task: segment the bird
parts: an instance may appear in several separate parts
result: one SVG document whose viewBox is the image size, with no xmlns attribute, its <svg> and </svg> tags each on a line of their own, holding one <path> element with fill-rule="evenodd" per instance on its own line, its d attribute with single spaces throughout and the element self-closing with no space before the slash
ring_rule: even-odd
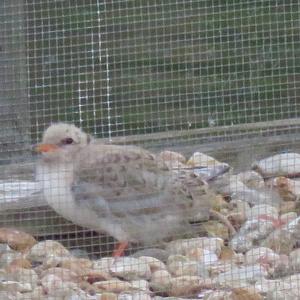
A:
<svg viewBox="0 0 300 300">
<path fill-rule="evenodd" d="M 42 188 L 44 196 L 48 204 L 60 215 L 73 223 L 113 237 L 118 241 L 118 245 L 113 253 L 115 257 L 123 255 L 129 243 L 139 243 L 145 245 L 151 245 L 172 236 L 189 232 L 192 228 L 189 220 L 201 212 L 205 216 L 209 216 L 211 209 L 211 201 L 213 194 L 206 182 L 200 179 L 192 172 L 188 170 L 173 173 L 157 155 L 141 147 L 129 145 L 104 144 L 96 143 L 93 137 L 74 125 L 67 123 L 54 123 L 45 130 L 42 138 L 42 142 L 35 147 L 40 156 L 36 169 L 36 177 Z"/>
</svg>

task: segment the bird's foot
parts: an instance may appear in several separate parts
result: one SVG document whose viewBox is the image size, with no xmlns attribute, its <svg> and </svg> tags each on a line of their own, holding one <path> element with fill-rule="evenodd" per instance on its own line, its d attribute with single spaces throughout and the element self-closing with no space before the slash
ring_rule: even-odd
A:
<svg viewBox="0 0 300 300">
<path fill-rule="evenodd" d="M 119 242 L 115 248 L 112 255 L 114 257 L 118 257 L 123 256 L 125 251 L 128 247 L 128 242 Z"/>
</svg>

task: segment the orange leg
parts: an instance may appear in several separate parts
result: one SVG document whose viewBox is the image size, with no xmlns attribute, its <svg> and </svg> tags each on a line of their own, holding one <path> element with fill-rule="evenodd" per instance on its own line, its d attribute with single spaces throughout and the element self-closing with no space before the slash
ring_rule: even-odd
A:
<svg viewBox="0 0 300 300">
<path fill-rule="evenodd" d="M 112 256 L 114 257 L 118 257 L 123 256 L 125 251 L 128 247 L 128 244 L 130 243 L 123 241 L 125 242 L 119 242 L 115 248 L 115 250 L 113 252 Z"/>
</svg>

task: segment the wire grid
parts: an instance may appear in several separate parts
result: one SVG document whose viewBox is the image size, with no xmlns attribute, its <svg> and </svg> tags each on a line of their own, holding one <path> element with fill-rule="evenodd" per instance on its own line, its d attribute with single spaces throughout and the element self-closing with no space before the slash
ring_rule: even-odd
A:
<svg viewBox="0 0 300 300">
<path fill-rule="evenodd" d="M 161 145 L 161 133 L 175 144 L 181 139 L 197 142 L 218 141 L 226 136 L 238 142 L 245 138 L 256 136 L 258 132 L 264 137 L 275 134 L 299 133 L 298 119 L 300 111 L 299 92 L 299 5 L 298 1 L 130 1 L 72 1 L 28 0 L 24 1 L 4 1 L 0 31 L 3 35 L 3 60 L 6 72 L 2 73 L 0 83 L 4 83 L 3 104 L 5 118 L 5 138 L 13 137 L 11 152 L 28 148 L 28 144 L 40 141 L 41 133 L 51 122 L 66 121 L 77 124 L 96 136 L 110 139 L 137 135 L 133 142 L 138 143 L 144 139 L 150 140 L 155 138 L 155 143 Z M 46 207 L 17 211 L 13 214 L 3 214 L 1 224 L 12 226 L 18 224 L 25 229 L 35 229 L 37 237 L 62 240 L 68 248 L 87 248 L 91 254 L 110 254 L 113 241 L 88 230 L 71 225 Z M 291 143 L 287 136 L 281 143 L 280 148 Z M 15 109 L 19 110 L 18 115 L 8 113 Z M 228 162 L 230 155 L 222 153 Z M 10 101 L 12 94 L 16 102 Z"/>
<path fill-rule="evenodd" d="M 36 139 L 42 129 L 52 121 L 67 120 L 87 128 L 99 137 L 120 136 L 242 124 L 297 118 L 300 110 L 300 105 L 297 99 L 299 92 L 299 28 L 298 23 L 299 3 L 295 1 L 164 1 L 26 1 L 27 25 L 27 39 L 30 103 L 30 113 Z"/>
</svg>

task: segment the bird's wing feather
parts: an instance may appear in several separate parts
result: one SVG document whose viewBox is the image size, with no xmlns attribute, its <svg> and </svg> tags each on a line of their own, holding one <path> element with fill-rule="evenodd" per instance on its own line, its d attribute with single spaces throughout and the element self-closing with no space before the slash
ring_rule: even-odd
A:
<svg viewBox="0 0 300 300">
<path fill-rule="evenodd" d="M 191 213 L 196 213 L 195 209 L 205 208 L 207 201 L 203 201 L 203 186 L 190 174 L 193 178 L 184 174 L 182 179 L 178 174 L 172 172 L 159 160 L 151 153 L 138 147 L 124 146 L 99 145 L 86 149 L 80 159 L 72 188 L 75 200 L 81 206 L 89 207 L 101 218 L 107 218 L 112 224 L 121 226 L 127 233 L 129 230 L 134 239 L 141 240 L 148 234 L 148 241 L 155 237 L 150 235 L 156 231 L 155 238 L 161 239 L 173 232 L 182 232 L 187 230 L 188 222 Z"/>
</svg>

